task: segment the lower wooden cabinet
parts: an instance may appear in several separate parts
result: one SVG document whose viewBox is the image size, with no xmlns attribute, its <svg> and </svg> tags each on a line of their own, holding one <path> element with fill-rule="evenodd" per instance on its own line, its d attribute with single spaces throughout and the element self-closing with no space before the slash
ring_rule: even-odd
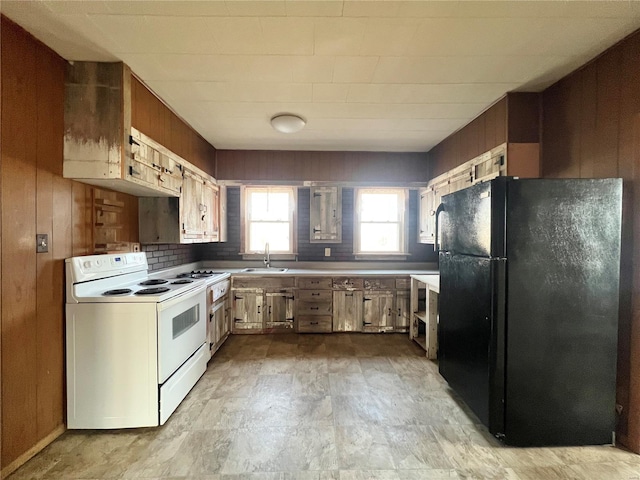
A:
<svg viewBox="0 0 640 480">
<path fill-rule="evenodd" d="M 333 291 L 333 332 L 358 332 L 362 331 L 363 313 L 363 290 L 358 291 L 353 290 L 349 291 Z"/>
<path fill-rule="evenodd" d="M 294 329 L 295 311 L 294 294 L 295 278 L 286 276 L 274 277 L 251 276 L 251 277 L 238 276 L 232 278 L 233 316 L 233 333 L 262 333 L 278 331 L 290 331 Z"/>
<path fill-rule="evenodd" d="M 232 328 L 234 333 L 262 333 L 294 330 L 300 333 L 358 332 L 405 332 L 409 330 L 410 308 L 409 281 L 405 278 L 383 277 L 285 277 L 234 276 L 232 280 Z"/>
<path fill-rule="evenodd" d="M 283 292 L 279 291 L 277 292 L 266 292 L 266 321 L 264 327 L 268 329 L 293 329 L 294 325 L 294 298 L 293 291 L 287 291 Z"/>
<path fill-rule="evenodd" d="M 410 298 L 410 290 L 398 290 L 396 293 L 396 301 L 395 310 L 396 314 L 394 330 L 400 332 L 407 332 L 409 329 L 409 324 L 411 315 Z"/>
<path fill-rule="evenodd" d="M 263 328 L 263 289 L 257 289 L 247 290 L 241 289 L 233 290 L 233 331 L 236 332 L 240 330 L 259 330 Z"/>
<path fill-rule="evenodd" d="M 296 309 L 297 325 L 296 330 L 300 333 L 330 333 L 332 330 L 332 323 L 333 305 L 331 285 L 331 279 L 322 277 L 312 277 L 306 278 L 302 277 L 298 279 L 298 289 L 296 293 Z"/>
<path fill-rule="evenodd" d="M 299 315 L 297 318 L 297 331 L 300 333 L 332 333 L 332 315 Z"/>
<path fill-rule="evenodd" d="M 207 294 L 207 309 L 209 313 L 207 328 L 207 339 L 209 346 L 210 357 L 220 348 L 231 332 L 231 328 L 228 290 L 230 281 L 226 280 L 208 287 Z"/>
<path fill-rule="evenodd" d="M 394 309 L 394 293 L 391 291 L 365 291 L 363 294 L 363 321 L 362 332 L 386 332 L 393 331 L 395 314 Z"/>
</svg>

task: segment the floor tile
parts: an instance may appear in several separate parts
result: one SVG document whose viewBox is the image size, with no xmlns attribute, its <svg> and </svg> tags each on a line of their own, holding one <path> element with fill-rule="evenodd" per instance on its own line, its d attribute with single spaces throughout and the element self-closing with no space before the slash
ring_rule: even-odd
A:
<svg viewBox="0 0 640 480">
<path fill-rule="evenodd" d="M 113 478 L 159 480 L 459 480 L 640 480 L 640 456 L 609 446 L 534 448 L 516 448 L 501 446 L 439 374 L 437 362 L 426 359 L 422 350 L 404 334 L 348 334 L 306 335 L 232 335 L 210 361 L 206 372 L 163 427 L 106 431 L 68 431 L 12 475 L 8 480 L 101 480 Z"/>
<path fill-rule="evenodd" d="M 238 430 L 221 473 L 272 472 L 318 470 L 332 470 L 337 469 L 337 459 L 335 441 L 335 432 L 333 427 L 273 427 L 269 428 L 251 428 Z"/>
<path fill-rule="evenodd" d="M 355 470 L 380 470 L 395 469 L 395 465 L 390 444 L 386 436 L 383 428 L 378 426 L 357 425 L 353 426 L 336 427 L 336 435 L 335 439 L 338 453 L 338 458 L 340 469 Z"/>
</svg>

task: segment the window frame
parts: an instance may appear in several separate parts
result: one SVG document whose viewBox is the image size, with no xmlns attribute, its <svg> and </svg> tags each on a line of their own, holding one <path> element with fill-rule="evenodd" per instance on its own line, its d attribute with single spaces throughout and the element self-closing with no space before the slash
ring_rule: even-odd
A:
<svg viewBox="0 0 640 480">
<path fill-rule="evenodd" d="M 398 260 L 406 259 L 410 254 L 408 250 L 408 237 L 409 189 L 401 187 L 360 187 L 354 189 L 354 209 L 353 248 L 354 255 L 356 259 L 379 260 L 391 259 Z M 363 252 L 361 249 L 361 224 L 370 222 L 363 222 L 361 219 L 361 211 L 362 195 L 368 193 L 395 193 L 399 195 L 399 205 L 400 209 L 397 222 L 390 222 L 388 223 L 398 224 L 399 234 L 399 241 L 400 251 L 394 252 Z"/>
<path fill-rule="evenodd" d="M 295 259 L 297 255 L 297 187 L 291 186 L 243 185 L 241 188 L 241 250 L 240 254 L 246 259 L 262 259 L 264 256 L 264 250 L 253 251 L 249 249 L 250 243 L 250 226 L 252 222 L 249 221 L 250 215 L 250 208 L 249 195 L 253 192 L 259 192 L 288 193 L 290 202 L 288 216 L 290 245 L 288 251 L 284 252 L 270 252 L 271 259 Z"/>
</svg>

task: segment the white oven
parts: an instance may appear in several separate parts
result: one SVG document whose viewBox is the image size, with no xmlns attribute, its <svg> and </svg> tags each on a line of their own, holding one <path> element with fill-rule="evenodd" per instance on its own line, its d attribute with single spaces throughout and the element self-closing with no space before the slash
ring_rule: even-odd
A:
<svg viewBox="0 0 640 480">
<path fill-rule="evenodd" d="M 169 377 L 184 361 L 188 357 L 200 347 L 206 337 L 206 286 L 202 284 L 200 288 L 164 302 L 157 304 L 158 340 L 158 367 L 159 383 L 164 383 Z"/>
<path fill-rule="evenodd" d="M 147 274 L 146 254 L 131 254 L 76 257 L 66 260 L 67 288 L 66 321 L 67 405 L 67 420 L 69 429 L 108 429 L 157 426 L 163 425 L 205 371 L 209 355 L 206 339 L 206 282 L 201 279 L 152 278 Z"/>
</svg>

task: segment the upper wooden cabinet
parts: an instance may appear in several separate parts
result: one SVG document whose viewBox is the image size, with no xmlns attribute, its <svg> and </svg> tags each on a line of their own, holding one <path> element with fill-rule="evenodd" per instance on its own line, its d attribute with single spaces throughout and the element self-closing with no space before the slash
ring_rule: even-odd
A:
<svg viewBox="0 0 640 480">
<path fill-rule="evenodd" d="M 219 238 L 219 214 L 218 187 L 208 178 L 185 167 L 183 189 L 183 193 L 180 204 L 181 230 L 182 243 L 192 243 L 186 241 L 201 242 L 217 242 Z"/>
<path fill-rule="evenodd" d="M 160 191 L 172 196 L 178 196 L 182 193 L 183 177 L 183 167 L 187 162 L 177 156 L 172 152 L 131 126 L 130 144 L 131 152 L 130 157 L 126 159 L 127 177 L 156 191 Z"/>
<path fill-rule="evenodd" d="M 503 144 L 470 160 L 459 166 L 432 179 L 425 188 L 420 189 L 419 216 L 419 230 L 418 235 L 419 243 L 433 244 L 435 240 L 435 231 L 436 213 L 441 202 L 442 196 L 465 188 L 480 182 L 489 180 L 500 175 L 505 175 L 509 173 L 507 165 L 507 146 Z"/>
<path fill-rule="evenodd" d="M 139 197 L 139 211 L 140 243 L 196 243 L 226 241 L 226 237 L 220 238 L 221 212 L 221 205 L 226 205 L 226 200 L 221 202 L 221 193 L 213 178 L 193 166 L 183 166 L 182 194 L 179 198 L 163 197 Z"/>
<path fill-rule="evenodd" d="M 332 186 L 326 187 L 324 186 L 310 187 L 310 243 L 341 243 L 342 239 L 342 191 L 341 187 Z"/>
<path fill-rule="evenodd" d="M 170 195 L 166 192 L 160 192 L 149 183 L 146 171 L 128 163 L 131 158 L 130 140 L 131 118 L 131 101 L 130 94 L 131 70 L 122 63 L 82 62 L 70 62 L 66 65 L 65 88 L 64 136 L 64 155 L 63 174 L 65 178 L 71 178 L 87 183 L 134 195 Z"/>
<path fill-rule="evenodd" d="M 91 62 L 71 62 L 66 65 L 65 88 L 64 178 L 72 178 L 93 185 L 138 196 L 179 196 L 182 176 L 180 166 L 189 163 L 209 174 L 214 172 L 215 149 L 180 119 L 137 79 L 132 74 L 131 70 L 123 63 Z"/>
</svg>

